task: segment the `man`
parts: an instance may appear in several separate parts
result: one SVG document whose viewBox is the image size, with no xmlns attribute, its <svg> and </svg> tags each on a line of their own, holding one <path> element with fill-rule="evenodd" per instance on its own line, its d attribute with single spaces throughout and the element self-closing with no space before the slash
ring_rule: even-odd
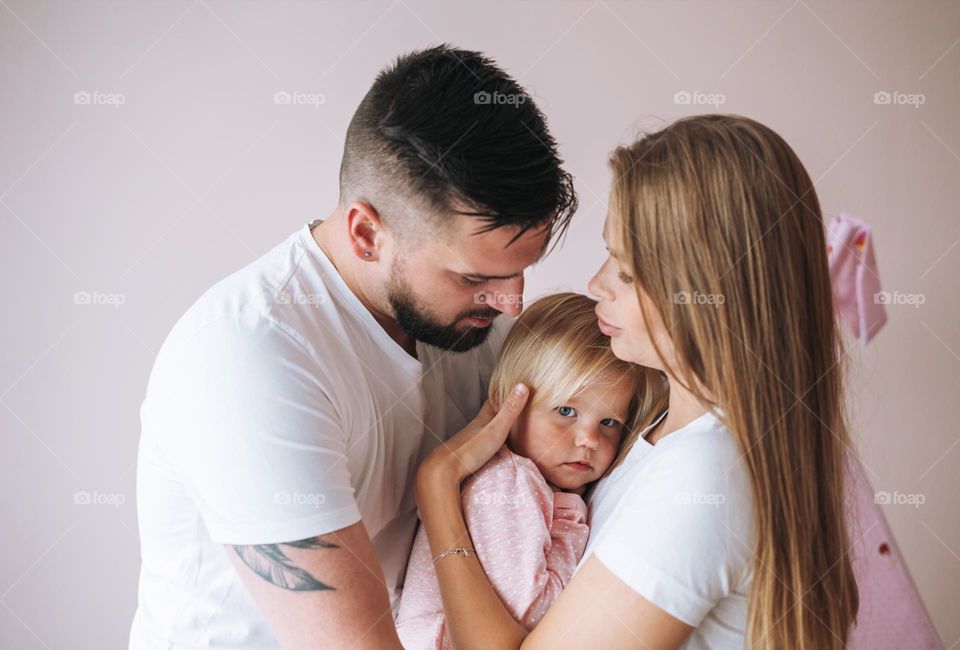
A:
<svg viewBox="0 0 960 650">
<path fill-rule="evenodd" d="M 138 608 L 131 631 L 130 648 L 400 648 L 393 621 L 416 524 L 413 481 L 420 459 L 475 417 L 486 396 L 488 378 L 509 325 L 521 309 L 523 274 L 565 230 L 577 202 L 541 113 L 512 78 L 479 53 L 441 46 L 403 56 L 379 75 L 353 116 L 345 139 L 338 206 L 326 220 L 309 223 L 263 257 L 212 287 L 176 324 L 157 357 L 141 411 L 142 427 L 138 466 L 138 506 L 142 553 Z"/>
</svg>

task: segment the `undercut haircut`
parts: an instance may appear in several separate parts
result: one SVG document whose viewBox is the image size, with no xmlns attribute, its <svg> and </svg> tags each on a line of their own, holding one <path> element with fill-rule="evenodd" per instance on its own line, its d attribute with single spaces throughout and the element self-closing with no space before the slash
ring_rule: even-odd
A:
<svg viewBox="0 0 960 650">
<path fill-rule="evenodd" d="M 442 45 L 401 55 L 392 65 L 381 71 L 354 113 L 347 131 L 340 173 L 340 205 L 359 200 L 369 203 L 398 238 L 412 232 L 449 231 L 455 215 L 473 216 L 485 221 L 477 234 L 504 227 L 519 228 L 511 243 L 530 230 L 550 226 L 548 240 L 555 244 L 563 235 L 578 204 L 572 178 L 562 167 L 555 140 L 549 133 L 543 114 L 521 86 L 484 54 Z"/>
</svg>

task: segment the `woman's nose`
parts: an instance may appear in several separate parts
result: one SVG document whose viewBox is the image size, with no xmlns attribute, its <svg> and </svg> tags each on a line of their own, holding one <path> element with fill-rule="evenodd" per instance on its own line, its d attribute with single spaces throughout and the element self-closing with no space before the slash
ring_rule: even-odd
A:
<svg viewBox="0 0 960 650">
<path fill-rule="evenodd" d="M 588 283 L 587 287 L 590 294 L 598 298 L 605 299 L 610 299 L 610 296 L 606 289 L 602 279 L 602 275 L 605 264 L 594 274 Z"/>
</svg>

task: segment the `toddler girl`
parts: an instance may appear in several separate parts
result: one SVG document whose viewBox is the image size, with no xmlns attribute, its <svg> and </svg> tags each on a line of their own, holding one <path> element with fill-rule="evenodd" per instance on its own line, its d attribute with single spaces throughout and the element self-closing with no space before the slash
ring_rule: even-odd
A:
<svg viewBox="0 0 960 650">
<path fill-rule="evenodd" d="M 530 390 L 530 400 L 510 431 L 507 442 L 480 470 L 463 482 L 461 496 L 472 548 L 491 583 L 515 619 L 529 630 L 536 625 L 573 575 L 588 539 L 587 510 L 582 496 L 587 486 L 603 476 L 616 457 L 625 431 L 630 429 L 643 405 L 646 369 L 617 359 L 610 350 L 609 339 L 598 330 L 594 299 L 573 292 L 547 296 L 531 304 L 513 325 L 491 377 L 489 395 L 494 404 L 502 403 L 511 387 L 522 381 Z M 439 589 L 426 535 L 422 527 L 417 534 L 408 564 L 397 622 L 400 638 L 406 650 L 432 650 L 452 647 L 445 625 Z M 454 558 L 439 558 L 435 561 L 458 561 Z"/>
</svg>

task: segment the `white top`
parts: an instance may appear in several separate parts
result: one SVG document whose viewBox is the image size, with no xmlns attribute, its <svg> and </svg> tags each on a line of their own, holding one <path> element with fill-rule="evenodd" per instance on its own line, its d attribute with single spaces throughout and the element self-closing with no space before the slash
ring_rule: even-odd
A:
<svg viewBox="0 0 960 650">
<path fill-rule="evenodd" d="M 419 461 L 442 440 L 461 429 L 476 415 L 486 396 L 489 377 L 512 319 L 498 317 L 485 344 L 459 355 L 418 343 L 416 360 L 393 341 L 353 294 L 310 234 L 315 222 L 300 229 L 261 258 L 215 285 L 180 318 L 158 353 L 141 410 L 142 429 L 138 456 L 137 499 L 142 557 L 138 607 L 131 630 L 130 649 L 218 647 L 260 649 L 280 647 L 228 559 L 223 544 L 262 544 L 295 541 L 339 530 L 362 519 L 372 539 L 396 610 L 416 523 L 413 481 Z"/>
<path fill-rule="evenodd" d="M 748 471 L 735 439 L 713 414 L 706 413 L 651 445 L 643 438 L 662 418 L 642 432 L 622 464 L 599 482 L 588 501 L 591 534 L 578 570 L 592 553 L 609 569 L 636 592 L 676 618 L 696 628 L 682 648 L 686 650 L 730 650 L 744 648 L 753 555 L 753 503 Z"/>
</svg>

